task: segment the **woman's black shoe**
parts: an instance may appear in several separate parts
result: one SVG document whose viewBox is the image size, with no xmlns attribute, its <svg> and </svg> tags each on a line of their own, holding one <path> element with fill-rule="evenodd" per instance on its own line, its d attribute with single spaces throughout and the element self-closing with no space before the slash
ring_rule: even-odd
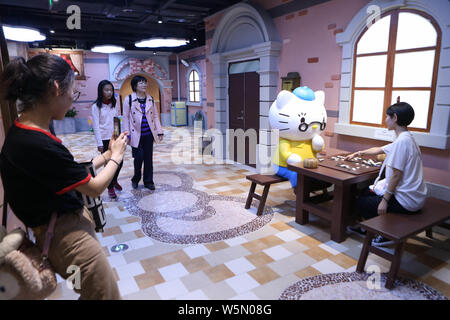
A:
<svg viewBox="0 0 450 320">
<path fill-rule="evenodd" d="M 133 189 L 137 189 L 138 187 L 138 183 L 133 181 L 132 182 L 132 187 Z"/>
<path fill-rule="evenodd" d="M 155 190 L 155 185 L 152 183 L 148 184 L 145 184 L 144 186 L 149 189 L 151 190 Z"/>
</svg>

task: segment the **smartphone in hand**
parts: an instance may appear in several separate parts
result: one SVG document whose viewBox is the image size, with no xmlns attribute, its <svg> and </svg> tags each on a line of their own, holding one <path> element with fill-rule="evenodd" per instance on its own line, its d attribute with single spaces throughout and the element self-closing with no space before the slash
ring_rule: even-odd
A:
<svg viewBox="0 0 450 320">
<path fill-rule="evenodd" d="M 114 132 L 113 134 L 115 139 L 117 139 L 121 133 L 121 131 L 120 118 L 116 117 L 114 117 Z"/>
</svg>

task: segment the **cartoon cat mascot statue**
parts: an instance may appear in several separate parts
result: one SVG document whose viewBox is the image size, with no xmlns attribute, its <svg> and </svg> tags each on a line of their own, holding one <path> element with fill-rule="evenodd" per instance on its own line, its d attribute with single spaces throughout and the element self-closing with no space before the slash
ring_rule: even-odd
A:
<svg viewBox="0 0 450 320">
<path fill-rule="evenodd" d="M 320 134 L 326 128 L 327 117 L 324 105 L 324 91 L 314 91 L 307 87 L 298 87 L 292 92 L 284 90 L 279 93 L 276 99 L 271 106 L 269 112 L 269 121 L 272 129 L 278 129 L 280 138 L 278 146 L 273 159 L 273 169 L 277 175 L 288 178 L 295 192 L 297 183 L 297 173 L 292 171 L 287 168 L 287 164 L 298 165 L 306 158 L 316 158 L 316 154 L 324 149 L 324 141 Z"/>
</svg>

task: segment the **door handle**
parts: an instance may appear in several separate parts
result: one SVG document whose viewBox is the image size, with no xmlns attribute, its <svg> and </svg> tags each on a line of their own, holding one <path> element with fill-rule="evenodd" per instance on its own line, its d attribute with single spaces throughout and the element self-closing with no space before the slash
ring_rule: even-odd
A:
<svg viewBox="0 0 450 320">
<path fill-rule="evenodd" d="M 242 117 L 237 117 L 237 120 L 243 120 L 244 119 L 243 115 Z"/>
</svg>

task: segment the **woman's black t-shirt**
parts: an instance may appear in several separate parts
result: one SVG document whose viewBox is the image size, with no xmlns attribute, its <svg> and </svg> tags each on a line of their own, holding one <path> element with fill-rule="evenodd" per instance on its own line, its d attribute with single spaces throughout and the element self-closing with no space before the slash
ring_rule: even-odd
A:
<svg viewBox="0 0 450 320">
<path fill-rule="evenodd" d="M 62 145 L 61 140 L 47 131 L 32 127 L 26 126 L 16 120 L 14 124 L 8 131 L 0 157 L 0 167 L 3 184 L 8 203 L 16 216 L 28 227 L 35 227 L 48 223 L 52 213 L 56 211 L 60 215 L 81 208 L 83 203 L 76 194 L 74 189 L 90 180 L 91 176 L 84 167 L 76 162 L 67 148 Z"/>
</svg>

